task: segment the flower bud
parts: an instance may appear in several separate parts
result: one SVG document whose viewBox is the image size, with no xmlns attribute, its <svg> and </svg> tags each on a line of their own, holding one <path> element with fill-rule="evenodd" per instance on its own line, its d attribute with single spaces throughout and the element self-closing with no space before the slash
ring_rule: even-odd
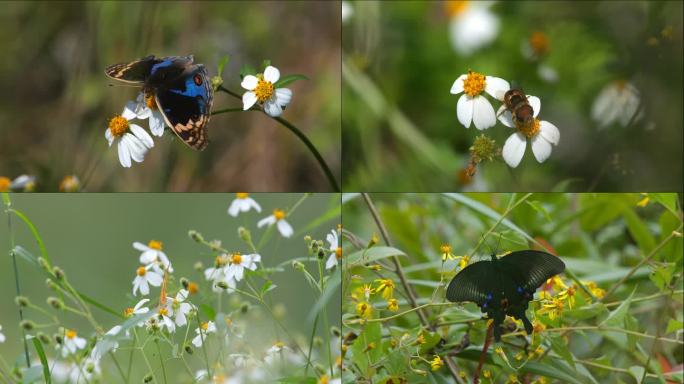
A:
<svg viewBox="0 0 684 384">
<path fill-rule="evenodd" d="M 341 332 L 339 328 L 335 326 L 332 326 L 330 329 L 331 334 L 335 337 L 341 337 Z"/>
<path fill-rule="evenodd" d="M 216 286 L 220 288 L 225 290 L 229 288 L 229 287 L 227 283 L 223 281 L 220 281 L 216 283 Z"/>
<path fill-rule="evenodd" d="M 244 241 L 248 243 L 251 243 L 252 239 L 251 238 L 251 232 L 242 226 L 238 228 L 238 234 L 240 238 Z"/>
<path fill-rule="evenodd" d="M 240 308 L 240 311 L 242 314 L 246 314 L 248 312 L 250 308 L 250 304 L 246 302 L 242 304 Z"/>
<path fill-rule="evenodd" d="M 198 272 L 202 272 L 204 269 L 203 263 L 199 261 L 193 265 L 193 269 Z"/>
<path fill-rule="evenodd" d="M 42 332 L 38 332 L 37 334 L 37 338 L 45 345 L 49 345 L 52 341 L 48 335 Z"/>
<path fill-rule="evenodd" d="M 63 302 L 59 299 L 55 297 L 48 297 L 46 301 L 48 305 L 58 310 L 63 308 Z"/>
<path fill-rule="evenodd" d="M 291 264 L 294 269 L 298 271 L 304 271 L 305 269 L 305 265 L 301 262 L 297 260 L 293 260 Z"/>
<path fill-rule="evenodd" d="M 143 383 L 148 383 L 152 382 L 153 378 L 153 375 L 149 373 L 143 377 Z"/>
<path fill-rule="evenodd" d="M 310 244 L 312 239 L 311 236 L 307 235 L 304 238 L 304 240 L 307 245 Z"/>
<path fill-rule="evenodd" d="M 188 289 L 189 281 L 185 277 L 181 277 L 180 279 L 180 283 L 183 287 L 183 288 L 187 290 Z"/>
<path fill-rule="evenodd" d="M 191 355 L 193 354 L 194 350 L 191 345 L 187 344 L 184 347 L 185 352 Z"/>
<path fill-rule="evenodd" d="M 495 141 L 483 133 L 475 138 L 473 144 L 470 148 L 471 155 L 475 164 L 483 161 L 491 161 L 499 152 Z"/>
<path fill-rule="evenodd" d="M 65 276 L 65 274 L 63 270 L 60 267 L 56 266 L 54 268 L 53 266 L 52 272 L 58 281 L 59 280 L 63 280 Z"/>
<path fill-rule="evenodd" d="M 38 257 L 38 263 L 41 268 L 47 271 L 49 271 L 49 266 L 46 260 L 42 257 Z"/>
<path fill-rule="evenodd" d="M 189 237 L 193 240 L 197 242 L 203 242 L 204 240 L 203 236 L 198 232 L 194 230 L 190 230 L 188 233 Z"/>
<path fill-rule="evenodd" d="M 29 320 L 22 320 L 19 325 L 20 325 L 20 327 L 27 331 L 30 331 L 34 329 L 36 325 L 33 321 Z"/>
<path fill-rule="evenodd" d="M 55 291 L 57 290 L 57 284 L 51 279 L 50 278 L 46 279 L 46 282 L 45 282 L 48 289 Z"/>
<path fill-rule="evenodd" d="M 16 296 L 15 298 L 15 302 L 17 306 L 22 307 L 27 307 L 30 303 L 29 299 L 27 297 L 23 296 Z"/>
</svg>

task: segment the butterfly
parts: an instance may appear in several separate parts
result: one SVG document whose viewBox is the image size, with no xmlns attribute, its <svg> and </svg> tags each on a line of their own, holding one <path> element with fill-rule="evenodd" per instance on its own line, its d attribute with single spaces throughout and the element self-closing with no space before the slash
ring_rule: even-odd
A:
<svg viewBox="0 0 684 384">
<path fill-rule="evenodd" d="M 161 113 L 166 123 L 181 140 L 195 150 L 203 150 L 208 144 L 207 126 L 213 101 L 213 91 L 203 64 L 195 64 L 193 55 L 156 58 L 153 54 L 143 58 L 129 62 L 116 64 L 106 67 L 105 72 L 108 77 L 120 81 L 131 84 L 142 85 L 145 96 L 153 96 L 157 107 Z"/>
<path fill-rule="evenodd" d="M 453 302 L 471 301 L 476 303 L 493 321 L 493 331 L 496 342 L 500 341 L 501 333 L 500 327 L 507 314 L 522 321 L 528 335 L 534 328 L 525 314 L 529 303 L 538 287 L 548 279 L 564 271 L 565 267 L 564 263 L 557 257 L 545 252 L 532 250 L 515 251 L 498 259 L 493 253 L 490 261 L 486 260 L 474 263 L 466 267 L 453 278 L 447 287 L 446 298 Z"/>
</svg>

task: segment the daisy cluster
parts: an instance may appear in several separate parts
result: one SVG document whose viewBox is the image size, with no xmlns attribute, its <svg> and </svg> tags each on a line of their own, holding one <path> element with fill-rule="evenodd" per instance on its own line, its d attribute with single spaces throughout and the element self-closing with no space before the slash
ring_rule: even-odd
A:
<svg viewBox="0 0 684 384">
<path fill-rule="evenodd" d="M 496 113 L 487 95 L 496 100 L 503 103 L 506 94 L 511 88 L 509 82 L 500 78 L 471 71 L 467 73 L 460 76 L 455 80 L 450 90 L 450 94 L 462 94 L 457 103 L 457 118 L 460 123 L 468 129 L 473 124 L 478 130 L 484 130 L 496 125 L 497 118 L 505 126 L 514 130 L 505 143 L 501 155 L 506 163 L 513 168 L 517 167 L 522 159 L 529 140 L 534 158 L 541 164 L 551 155 L 552 147 L 558 145 L 560 137 L 559 129 L 550 122 L 538 119 L 542 103 L 538 97 L 526 94 L 527 101 L 532 108 L 533 116 L 529 121 L 516 120 L 510 108 L 503 104 L 499 107 Z"/>
</svg>

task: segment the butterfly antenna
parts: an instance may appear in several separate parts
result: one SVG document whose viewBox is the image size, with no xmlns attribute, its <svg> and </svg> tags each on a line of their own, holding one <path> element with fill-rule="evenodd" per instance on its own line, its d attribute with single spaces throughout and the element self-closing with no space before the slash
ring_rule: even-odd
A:
<svg viewBox="0 0 684 384">
<path fill-rule="evenodd" d="M 497 243 L 497 247 L 496 248 L 495 253 L 498 252 L 498 249 L 500 245 L 502 237 L 502 235 L 503 234 L 499 233 L 499 239 Z"/>
</svg>

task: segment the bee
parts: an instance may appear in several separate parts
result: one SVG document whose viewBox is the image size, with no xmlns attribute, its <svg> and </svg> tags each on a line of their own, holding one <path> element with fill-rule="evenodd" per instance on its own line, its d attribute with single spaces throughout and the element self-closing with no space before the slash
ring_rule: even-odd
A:
<svg viewBox="0 0 684 384">
<path fill-rule="evenodd" d="M 503 101 L 505 108 L 501 113 L 506 110 L 511 112 L 513 121 L 516 124 L 526 126 L 532 123 L 534 119 L 534 113 L 533 109 L 529 103 L 528 99 L 524 92 L 521 88 L 512 88 L 505 93 Z"/>
</svg>

